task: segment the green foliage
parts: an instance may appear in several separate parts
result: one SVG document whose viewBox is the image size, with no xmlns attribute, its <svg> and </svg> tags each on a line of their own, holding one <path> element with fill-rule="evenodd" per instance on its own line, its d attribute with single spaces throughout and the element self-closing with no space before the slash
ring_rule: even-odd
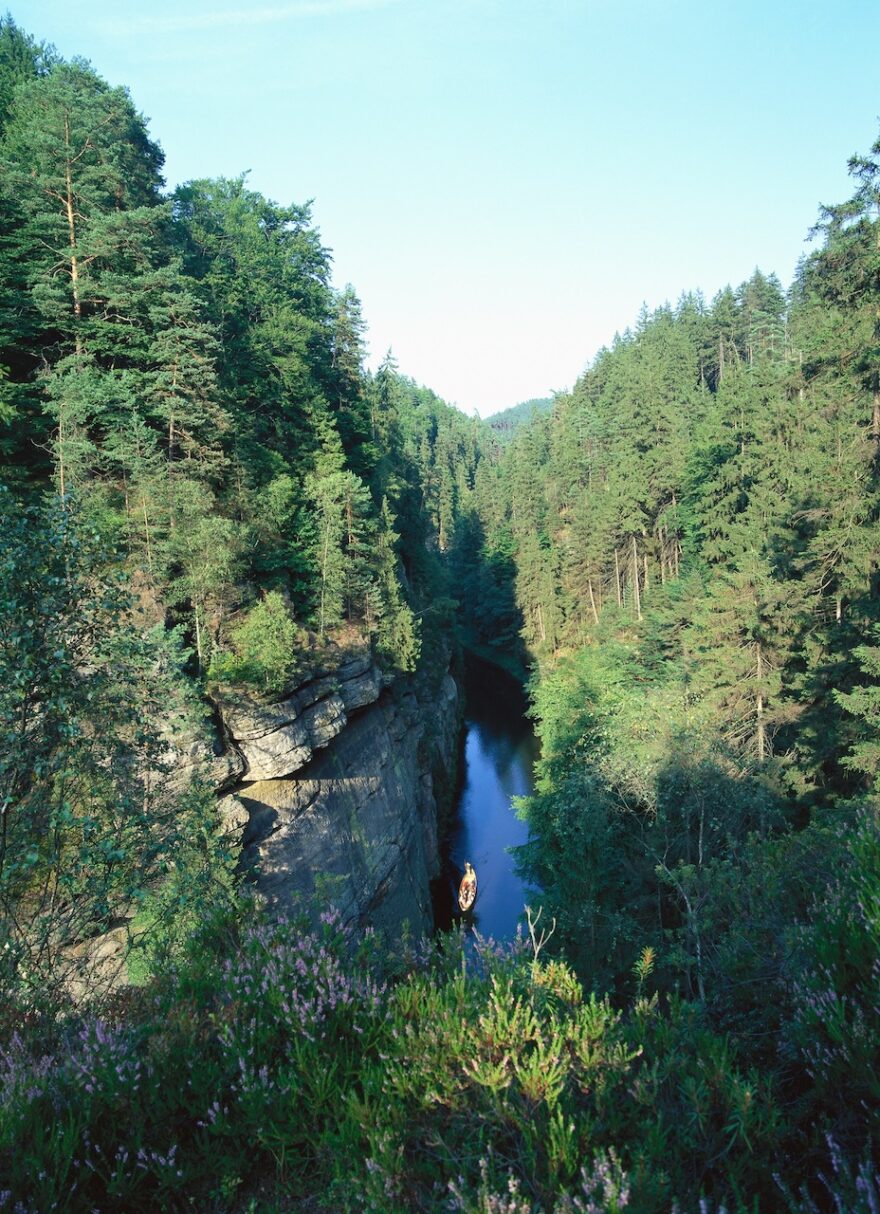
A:
<svg viewBox="0 0 880 1214">
<path fill-rule="evenodd" d="M 553 397 L 533 398 L 493 414 L 487 419 L 488 425 L 499 443 L 503 445 L 509 443 L 516 431 L 522 426 L 531 421 L 533 417 L 550 411 L 553 406 Z"/>
<path fill-rule="evenodd" d="M 642 999 L 622 1013 L 583 991 L 567 966 L 446 938 L 442 947 L 391 958 L 367 938 L 354 952 L 335 912 L 326 912 L 318 934 L 298 924 L 272 926 L 247 916 L 239 928 L 217 918 L 190 946 L 189 956 L 129 1002 L 124 1022 L 73 1018 L 56 1030 L 50 1047 L 36 1024 L 3 1046 L 2 1182 L 12 1199 L 65 1210 L 146 1210 L 188 1199 L 219 1210 L 242 1208 L 250 1195 L 315 1201 L 330 1209 L 545 1210 L 560 1214 L 591 1208 L 666 1211 L 674 1199 L 749 1200 L 778 1162 L 783 1130 L 767 1082 L 738 1065 L 725 1041 L 711 1033 L 693 1007 Z M 120 1116 L 134 1089 L 138 1099 Z"/>
<path fill-rule="evenodd" d="M 295 671 L 301 643 L 296 626 L 282 597 L 276 590 L 265 595 L 230 632 L 231 653 L 223 652 L 214 655 L 208 674 L 209 681 L 213 683 L 252 686 L 264 693 L 279 692 L 288 684 Z"/>
<path fill-rule="evenodd" d="M 394 520 L 390 513 L 387 500 L 383 500 L 375 552 L 376 586 L 375 600 L 378 608 L 375 619 L 377 651 L 388 666 L 410 672 L 416 669 L 421 651 L 419 624 L 401 592 L 398 571 L 399 560 L 395 541 Z"/>
<path fill-rule="evenodd" d="M 640 317 L 542 417 L 518 432 L 492 473 L 492 495 L 477 496 L 468 538 L 480 537 L 482 568 L 465 581 L 469 606 L 490 566 L 491 537 L 505 535 L 522 636 L 533 660 L 532 697 L 542 743 L 535 794 L 519 805 L 533 832 L 518 858 L 558 924 L 554 942 L 588 986 L 626 997 L 649 981 L 664 995 L 684 992 L 706 1020 L 780 1083 L 804 1151 L 823 1152 L 812 1127 L 828 1134 L 824 1182 L 816 1184 L 802 1155 L 801 1178 L 788 1194 L 781 1179 L 776 1202 L 814 1211 L 830 1199 L 840 1208 L 869 1208 L 877 1198 L 876 1176 L 866 1161 L 876 1149 L 876 1015 L 865 995 L 876 980 L 876 812 L 849 798 L 877 790 L 877 538 L 880 387 L 877 369 L 878 145 L 850 165 L 858 184 L 850 201 L 822 212 L 823 246 L 805 263 L 788 300 L 775 277 L 759 274 L 706 305 L 694 296 Z M 529 1209 L 531 1200 L 499 1174 L 479 1186 L 473 1209 Z M 687 1082 L 699 1126 L 706 1106 L 702 1082 Z M 709 1070 L 716 1046 L 706 1040 L 699 1047 Z M 750 1131 L 733 1116 L 728 1129 L 750 1140 Z"/>
<path fill-rule="evenodd" d="M 877 782 L 880 402 L 877 215 L 880 144 L 852 161 L 853 197 L 821 213 L 821 247 L 803 264 L 788 299 L 773 274 L 647 313 L 596 358 L 569 394 L 519 407 L 534 416 L 498 438 L 398 373 L 390 352 L 374 376 L 364 371 L 364 323 L 355 291 L 330 287 L 331 260 L 306 206 L 273 203 L 239 179 L 192 182 L 161 200 L 161 153 L 127 93 L 39 45 L 7 17 L 0 20 L 0 441 L 5 478 L 30 511 L 5 492 L 0 500 L 0 990 L 24 1037 L 7 1037 L 0 1069 L 0 1199 L 30 1209 L 242 1208 L 259 1174 L 273 1176 L 274 1200 L 318 1199 L 329 1208 L 507 1211 L 668 1210 L 673 1200 L 814 1209 L 821 1193 L 809 1169 L 831 1151 L 826 1196 L 842 1210 L 876 1197 L 877 1076 L 878 854 L 875 808 L 849 800 Z M 189 948 L 200 919 L 234 903 L 235 884 L 208 790 L 172 775 L 174 746 L 199 746 L 202 678 L 277 695 L 294 676 L 308 626 L 321 644 L 367 638 L 385 671 L 443 673 L 455 610 L 465 643 L 515 668 L 532 661 L 534 706 L 543 745 L 536 794 L 522 804 L 534 836 L 519 858 L 541 887 L 561 959 L 502 957 L 447 945 L 431 963 L 353 956 L 331 917 L 322 935 L 223 921 Z M 107 1021 L 39 1019 L 37 1005 L 97 990 L 108 940 L 143 987 Z"/>
<path fill-rule="evenodd" d="M 848 693 L 835 690 L 835 699 L 845 710 L 864 721 L 867 729 L 862 739 L 853 746 L 849 755 L 842 760 L 844 764 L 868 775 L 875 784 L 880 773 L 880 686 L 876 680 L 880 679 L 880 647 L 863 645 L 856 648 L 853 655 L 859 662 L 863 674 L 873 681 L 868 685 L 856 687 Z M 879 633 L 875 627 L 874 636 Z"/>
<path fill-rule="evenodd" d="M 475 424 L 398 375 L 390 357 L 374 378 L 364 371 L 364 324 L 355 292 L 330 288 L 330 258 L 305 206 L 282 206 L 248 188 L 244 179 L 190 182 L 166 202 L 159 195 L 162 155 L 125 90 L 111 88 L 82 61 L 64 63 L 5 20 L 0 28 L 0 268 L 0 453 L 21 490 L 52 482 L 61 496 L 76 491 L 83 510 L 109 543 L 120 546 L 154 617 L 184 624 L 201 673 L 227 648 L 226 618 L 260 592 L 280 592 L 323 644 L 341 627 L 373 639 L 379 659 L 390 668 L 411 672 L 419 661 L 418 613 L 432 597 L 444 598 L 444 572 L 432 553 L 447 548 L 478 456 Z"/>
<path fill-rule="evenodd" d="M 880 962 L 880 826 L 875 802 L 856 808 L 855 820 L 837 826 L 837 838 L 828 841 L 829 872 L 834 872 L 812 904 L 808 920 L 797 936 L 798 969 L 791 968 L 791 992 L 794 1014 L 788 1036 L 801 1054 L 816 1087 L 816 1094 L 832 1115 L 836 1140 L 856 1156 L 868 1142 L 876 1142 L 880 1127 L 880 1011 L 873 996 Z"/>
<path fill-rule="evenodd" d="M 71 501 L 43 512 L 19 510 L 4 491 L 0 532 L 0 751 L 0 904 L 2 908 L 2 981 L 5 997 L 26 1005 L 77 988 L 87 992 L 112 979 L 89 944 L 109 928 L 122 930 L 125 950 L 131 943 L 130 923 L 143 899 L 160 895 L 168 914 L 224 861 L 211 839 L 213 812 L 201 789 L 172 779 L 166 730 L 181 736 L 200 728 L 199 712 L 180 673 L 186 656 L 175 633 L 140 634 L 129 621 L 131 597 L 117 570 L 107 566 L 94 536 L 80 525 Z"/>
<path fill-rule="evenodd" d="M 164 869 L 160 880 L 150 884 L 137 898 L 137 911 L 127 928 L 125 965 L 128 979 L 135 984 L 146 984 L 156 973 L 170 966 L 186 954 L 192 938 L 201 931 L 205 923 L 228 914 L 240 906 L 239 878 L 236 873 L 238 849 L 233 840 L 223 834 L 218 822 L 215 789 L 195 780 L 180 798 L 179 807 L 184 816 L 183 829 L 175 840 L 173 862 Z"/>
</svg>

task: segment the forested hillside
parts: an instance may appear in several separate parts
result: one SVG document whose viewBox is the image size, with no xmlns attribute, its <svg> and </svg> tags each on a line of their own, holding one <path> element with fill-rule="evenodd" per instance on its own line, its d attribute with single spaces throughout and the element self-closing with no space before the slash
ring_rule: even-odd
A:
<svg viewBox="0 0 880 1214">
<path fill-rule="evenodd" d="M 515 617 L 533 665 L 532 699 L 543 748 L 536 795 L 522 804 L 535 838 L 519 860 L 541 885 L 565 955 L 595 990 L 641 991 L 648 970 L 657 990 L 698 1004 L 712 1024 L 772 1081 L 805 1153 L 819 1148 L 806 1126 L 820 1126 L 851 1161 L 876 1150 L 880 1111 L 876 1082 L 880 1026 L 875 999 L 879 941 L 877 789 L 880 715 L 880 527 L 878 523 L 880 272 L 880 147 L 877 143 L 868 157 L 852 159 L 853 197 L 821 212 L 812 250 L 787 293 L 775 276 L 759 273 L 708 303 L 694 294 L 648 314 L 598 355 L 571 391 L 517 434 L 499 462 L 481 464 L 468 528 L 482 541 L 483 563 L 461 584 L 482 636 L 512 635 Z M 512 580 L 515 602 L 486 595 L 483 588 L 501 566 Z M 868 1209 L 868 1181 L 837 1208 Z"/>
<path fill-rule="evenodd" d="M 417 594 L 430 580 L 425 551 L 429 529 L 439 529 L 441 550 L 456 489 L 443 465 L 457 443 L 463 464 L 477 460 L 472 427 L 430 393 L 400 379 L 389 356 L 373 378 L 364 374 L 363 320 L 352 288 L 337 293 L 329 285 L 331 260 L 306 206 L 278 206 L 238 181 L 194 181 L 163 197 L 160 153 L 124 89 L 111 89 L 82 62 L 64 63 L 35 47 L 7 21 L 4 39 L 3 192 L 3 400 L 5 479 L 26 499 L 50 481 L 109 546 L 123 550 L 143 595 L 158 613 L 174 612 L 192 635 L 201 670 L 236 647 L 229 620 L 268 588 L 286 594 L 291 617 L 324 635 L 344 620 L 370 631 L 389 665 L 412 669 L 419 649 L 418 631 L 398 571 Z"/>
<path fill-rule="evenodd" d="M 535 697 L 545 745 L 546 796 L 532 806 L 546 888 L 564 879 L 548 867 L 557 830 L 570 855 L 574 821 L 555 821 L 556 783 L 569 777 L 596 782 L 593 795 L 581 790 L 615 843 L 591 856 L 612 903 L 600 910 L 600 888 L 589 883 L 562 896 L 579 949 L 621 958 L 619 910 L 632 930 L 639 904 L 653 907 L 633 938 L 633 947 L 653 920 L 658 934 L 702 892 L 679 883 L 679 866 L 698 884 L 704 864 L 718 864 L 748 840 L 847 802 L 852 817 L 852 799 L 871 790 L 877 769 L 875 700 L 878 582 L 877 462 L 880 451 L 880 393 L 873 351 L 877 340 L 876 160 L 854 162 L 861 184 L 852 201 L 826 212 L 820 226 L 824 246 L 805 261 L 787 299 L 775 277 L 760 274 L 708 304 L 689 296 L 648 316 L 604 351 L 549 417 L 536 419 L 518 435 L 501 463 L 481 469 L 494 482 L 480 513 L 487 535 L 508 534 L 524 640 L 536 660 Z M 629 847 L 628 867 L 642 868 L 648 888 L 626 888 L 611 873 Z M 695 991 L 704 978 L 693 957 L 688 979 Z M 579 830 L 587 829 L 585 814 L 572 806 Z"/>
<path fill-rule="evenodd" d="M 530 420 L 536 414 L 546 413 L 552 408 L 553 398 L 545 398 L 533 398 L 491 415 L 487 420 L 490 428 L 500 443 L 505 444 L 510 441 L 517 429 Z"/>
<path fill-rule="evenodd" d="M 0 438 L 3 572 L 2 631 L 3 830 L 0 845 L 0 892 L 10 973 L 26 971 L 32 999 L 56 982 L 65 954 L 57 933 L 70 945 L 112 920 L 121 906 L 157 896 L 157 879 L 171 867 L 161 914 L 188 923 L 186 883 L 226 890 L 228 861 L 217 843 L 191 848 L 194 837 L 212 839 L 210 798 L 192 782 L 182 790 L 160 760 L 178 736 L 204 734 L 205 690 L 276 696 L 324 651 L 366 642 L 389 678 L 430 660 L 452 617 L 442 562 L 459 497 L 469 489 L 480 455 L 477 424 L 398 374 L 390 354 L 374 376 L 364 371 L 364 325 L 355 291 L 330 286 L 331 258 L 305 206 L 275 204 L 239 180 L 194 181 L 163 195 L 162 154 L 125 89 L 109 87 L 84 61 L 64 62 L 6 19 L 0 23 L 0 284 Z"/>
<path fill-rule="evenodd" d="M 788 291 L 773 274 L 643 315 L 546 410 L 499 436 L 398 373 L 390 353 L 374 374 L 365 369 L 365 324 L 354 288 L 334 289 L 331 257 L 306 205 L 273 203 L 243 178 L 192 181 L 166 193 L 162 153 L 128 92 L 40 44 L 5 17 L 0 30 L 0 1211 L 456 1211 L 466 1214 L 876 1211 L 880 1206 L 880 836 L 876 801 L 880 746 L 880 144 L 852 163 L 853 197 L 821 212 L 813 246 Z M 525 672 L 542 745 L 536 794 L 520 803 L 534 837 L 517 859 L 542 893 L 518 942 L 385 940 L 344 931 L 327 882 L 316 904 L 277 922 L 256 902 L 199 768 L 178 759 L 210 752 L 211 723 L 224 699 L 274 707 L 306 671 L 329 670 L 356 646 L 385 685 L 423 678 L 431 696 L 456 644 Z M 137 929 L 123 990 L 89 986 L 80 959 L 122 920 Z"/>
</svg>

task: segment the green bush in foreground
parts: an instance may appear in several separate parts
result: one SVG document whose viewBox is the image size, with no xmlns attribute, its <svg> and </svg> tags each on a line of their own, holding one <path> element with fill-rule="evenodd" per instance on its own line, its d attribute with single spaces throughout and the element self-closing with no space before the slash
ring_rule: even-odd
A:
<svg viewBox="0 0 880 1214">
<path fill-rule="evenodd" d="M 772 1189 L 761 1209 L 785 1208 L 771 1175 L 782 1170 L 785 1128 L 766 1080 L 737 1064 L 726 1042 L 708 1030 L 695 1006 L 643 997 L 623 1013 L 584 991 L 564 963 L 533 961 L 519 945 L 503 950 L 456 938 L 390 959 L 368 935 L 355 953 L 331 911 L 316 932 L 252 920 L 243 928 L 205 934 L 185 964 L 135 992 L 105 1016 L 83 1015 L 59 1025 L 31 1021 L 7 1038 L 0 1056 L 0 1211 L 244 1210 L 311 1197 L 327 1210 L 548 1211 L 669 1211 L 675 1198 L 695 1207 L 701 1195 L 734 1209 Z"/>
</svg>

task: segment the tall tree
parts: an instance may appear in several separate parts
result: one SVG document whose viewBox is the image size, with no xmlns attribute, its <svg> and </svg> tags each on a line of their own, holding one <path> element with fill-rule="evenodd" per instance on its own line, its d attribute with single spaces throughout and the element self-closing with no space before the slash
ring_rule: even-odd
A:
<svg viewBox="0 0 880 1214">
<path fill-rule="evenodd" d="M 90 395 L 99 410 L 102 393 L 93 373 L 101 351 L 101 311 L 104 297 L 97 283 L 102 271 L 125 255 L 124 250 L 142 214 L 158 201 L 162 156 L 124 90 L 110 88 L 83 63 L 55 63 L 45 76 L 23 83 L 14 92 L 2 147 L 7 180 L 16 195 L 18 222 L 7 243 L 27 266 L 30 317 L 23 323 L 30 328 L 34 363 L 45 360 L 56 377 L 70 377 L 70 394 L 56 383 L 50 396 L 59 491 L 64 495 L 83 474 L 82 459 L 90 453 Z"/>
</svg>

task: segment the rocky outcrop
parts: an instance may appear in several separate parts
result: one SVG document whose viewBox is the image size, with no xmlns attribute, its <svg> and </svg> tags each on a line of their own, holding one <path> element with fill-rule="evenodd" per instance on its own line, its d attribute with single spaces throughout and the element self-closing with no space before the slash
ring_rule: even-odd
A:
<svg viewBox="0 0 880 1214">
<path fill-rule="evenodd" d="M 448 673 L 438 683 L 416 678 L 398 681 L 389 687 L 366 653 L 341 662 L 334 671 L 316 673 L 275 704 L 225 700 L 220 706 L 227 750 L 214 764 L 225 791 L 219 806 L 225 829 L 242 838 L 242 861 L 269 906 L 282 915 L 314 905 L 315 895 L 338 907 L 347 923 L 398 933 L 405 921 L 416 935 L 432 927 L 429 882 L 438 869 L 436 789 L 452 787 L 460 713 L 458 686 Z"/>
<path fill-rule="evenodd" d="M 364 654 L 344 662 L 334 673 L 311 678 L 278 703 L 264 704 L 244 699 L 221 702 L 221 712 L 232 749 L 240 755 L 244 763 L 242 777 L 252 782 L 279 779 L 298 771 L 311 759 L 313 752 L 326 746 L 347 724 L 347 714 L 376 700 L 382 687 L 382 676 L 371 664 L 369 654 Z"/>
<path fill-rule="evenodd" d="M 178 733 L 169 725 L 160 774 L 170 789 L 186 790 L 195 776 L 212 784 L 217 792 L 218 825 L 269 906 L 281 916 L 325 902 L 339 908 L 347 925 L 363 927 L 370 925 L 396 938 L 407 923 L 415 936 L 434 927 L 428 884 L 439 868 L 437 802 L 452 794 L 462 714 L 458 686 L 450 675 L 396 680 L 390 687 L 365 652 L 339 660 L 332 669 L 307 675 L 276 704 L 241 699 L 218 701 L 213 742 L 202 734 Z M 69 948 L 65 986 L 75 1000 L 130 983 L 129 956 L 138 936 L 136 904 L 119 908 L 110 930 Z"/>
</svg>

